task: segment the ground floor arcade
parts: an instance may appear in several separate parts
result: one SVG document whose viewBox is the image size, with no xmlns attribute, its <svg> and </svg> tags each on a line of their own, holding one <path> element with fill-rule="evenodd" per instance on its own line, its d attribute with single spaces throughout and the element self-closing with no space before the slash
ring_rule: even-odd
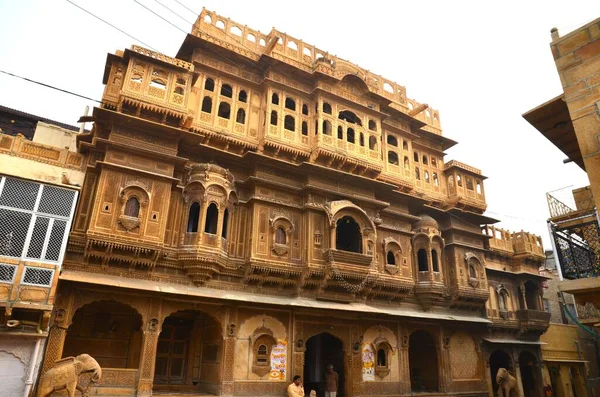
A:
<svg viewBox="0 0 600 397">
<path fill-rule="evenodd" d="M 415 313 L 400 317 L 370 313 L 306 307 L 293 307 L 249 301 L 189 296 L 67 282 L 61 283 L 43 368 L 50 369 L 56 359 L 88 352 L 103 366 L 102 394 L 144 396 L 177 393 L 248 396 L 284 395 L 286 387 L 295 375 L 303 376 L 307 392 L 314 389 L 319 397 L 324 396 L 324 375 L 327 365 L 332 364 L 340 376 L 339 397 L 348 397 L 381 395 L 398 396 L 416 394 L 435 396 L 450 395 L 480 397 L 493 395 L 493 372 L 497 364 L 483 338 L 488 334 L 486 321 L 456 317 L 461 320 L 440 319 L 431 313 Z M 513 356 L 510 352 L 510 368 L 515 369 Z"/>
</svg>

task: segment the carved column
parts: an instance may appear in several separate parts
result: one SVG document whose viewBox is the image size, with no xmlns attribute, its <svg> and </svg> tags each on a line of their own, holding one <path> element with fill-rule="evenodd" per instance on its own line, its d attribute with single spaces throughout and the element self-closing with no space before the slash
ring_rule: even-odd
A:
<svg viewBox="0 0 600 397">
<path fill-rule="evenodd" d="M 157 344 L 160 332 L 157 319 L 153 318 L 150 321 L 146 329 L 143 333 L 142 348 L 140 356 L 139 370 L 138 371 L 139 375 L 137 387 L 137 397 L 146 397 L 152 395 L 153 380 L 154 376 L 156 357 Z"/>
<path fill-rule="evenodd" d="M 62 354 L 67 330 L 72 321 L 73 314 L 72 312 L 73 294 L 71 288 L 67 287 L 60 289 L 56 297 L 54 319 L 49 331 L 48 340 L 44 357 L 41 374 L 38 378 L 38 381 L 46 371 L 53 367 L 56 361 L 62 358 Z"/>
<path fill-rule="evenodd" d="M 236 337 L 228 337 L 223 340 L 223 373 L 222 380 L 223 378 L 221 394 L 223 396 L 232 396 L 234 392 L 234 368 L 235 364 L 234 360 L 236 344 Z"/>
<path fill-rule="evenodd" d="M 525 306 L 521 309 L 528 310 L 526 297 L 525 290 L 525 286 L 523 282 L 521 282 L 520 285 L 520 293 L 522 298 L 523 306 Z"/>
<path fill-rule="evenodd" d="M 400 394 L 407 394 L 411 392 L 410 365 L 408 347 L 409 349 L 409 334 L 407 329 L 399 327 L 399 333 L 401 342 L 400 347 L 398 351 L 399 361 L 400 378 L 403 384 L 403 389 Z"/>
<path fill-rule="evenodd" d="M 522 377 L 520 368 L 520 364 L 517 357 L 517 360 L 514 360 L 515 364 L 515 373 L 517 381 L 518 391 L 518 396 L 520 397 L 524 397 L 524 391 L 522 381 Z"/>
</svg>

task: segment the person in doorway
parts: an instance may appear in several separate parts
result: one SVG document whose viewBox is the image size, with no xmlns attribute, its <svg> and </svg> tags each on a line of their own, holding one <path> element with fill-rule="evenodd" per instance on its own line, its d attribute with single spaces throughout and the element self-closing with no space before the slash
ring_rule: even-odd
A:
<svg viewBox="0 0 600 397">
<path fill-rule="evenodd" d="M 338 389 L 338 382 L 339 378 L 338 373 L 334 371 L 333 365 L 329 364 L 327 367 L 327 371 L 325 375 L 326 390 L 325 391 L 325 397 L 336 397 Z"/>
<path fill-rule="evenodd" d="M 288 395 L 288 397 L 303 397 L 305 396 L 304 391 L 301 380 L 301 376 L 297 375 L 293 377 L 293 383 L 290 384 L 287 389 Z"/>
</svg>

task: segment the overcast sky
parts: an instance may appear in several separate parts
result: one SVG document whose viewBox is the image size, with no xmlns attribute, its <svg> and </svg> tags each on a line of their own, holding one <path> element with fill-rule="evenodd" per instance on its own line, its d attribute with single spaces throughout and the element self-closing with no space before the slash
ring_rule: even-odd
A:
<svg viewBox="0 0 600 397">
<path fill-rule="evenodd" d="M 455 159 L 481 169 L 488 178 L 484 184 L 488 206 L 488 215 L 503 220 L 498 226 L 514 230 L 524 229 L 542 236 L 546 247 L 550 247 L 546 223 L 548 215 L 545 193 L 560 188 L 588 185 L 587 176 L 574 164 L 562 164 L 565 156 L 524 120 L 521 114 L 560 94 L 561 87 L 549 47 L 551 27 L 557 27 L 563 35 L 600 16 L 600 0 L 492 2 L 484 1 L 377 1 L 361 2 L 339 1 L 270 1 L 180 0 L 192 13 L 173 0 L 138 0 L 187 32 L 192 27 L 163 7 L 160 2 L 192 23 L 203 7 L 266 34 L 273 27 L 405 86 L 408 96 L 439 110 L 444 135 L 460 143 L 448 151 L 445 161 Z M 0 69 L 100 100 L 103 92 L 102 78 L 107 53 L 141 43 L 106 25 L 64 0 L 0 0 Z M 166 55 L 175 55 L 185 35 L 132 0 L 71 0 Z M 0 73 L 0 104 L 66 123 L 75 124 L 86 105 L 95 106 L 92 102 L 28 83 Z M 561 198 L 567 196 L 568 189 L 557 193 Z"/>
</svg>

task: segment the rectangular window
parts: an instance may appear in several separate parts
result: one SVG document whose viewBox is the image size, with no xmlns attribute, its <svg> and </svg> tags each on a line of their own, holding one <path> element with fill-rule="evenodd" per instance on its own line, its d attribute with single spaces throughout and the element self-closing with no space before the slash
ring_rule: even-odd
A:
<svg viewBox="0 0 600 397">
<path fill-rule="evenodd" d="M 0 264 L 0 282 L 11 283 L 13 282 L 17 267 L 16 265 L 4 264 Z"/>
<path fill-rule="evenodd" d="M 77 191 L 16 178 L 0 176 L 0 256 L 54 263 L 58 263 L 62 260 L 78 193 Z"/>
<path fill-rule="evenodd" d="M 27 267 L 26 265 L 22 283 L 25 284 L 43 286 L 50 286 L 51 284 L 54 271 L 50 269 L 37 268 L 33 267 Z"/>
</svg>

